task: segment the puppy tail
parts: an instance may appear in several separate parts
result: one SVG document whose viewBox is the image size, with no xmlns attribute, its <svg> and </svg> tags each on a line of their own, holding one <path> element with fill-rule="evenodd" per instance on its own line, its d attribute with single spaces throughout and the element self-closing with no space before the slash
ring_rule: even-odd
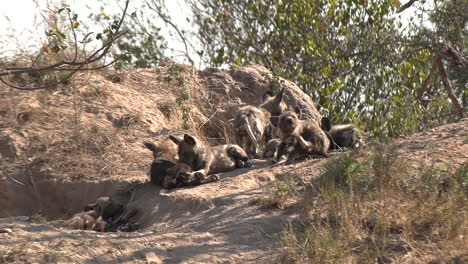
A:
<svg viewBox="0 0 468 264">
<path fill-rule="evenodd" d="M 257 139 L 256 139 L 254 134 L 248 121 L 246 116 L 244 116 L 243 121 L 243 125 L 245 129 L 251 140 L 255 146 L 255 148 L 258 152 L 259 146 Z"/>
<path fill-rule="evenodd" d="M 145 147 L 152 151 L 154 154 L 154 152 L 158 152 L 159 151 L 157 147 L 154 143 L 149 142 L 145 142 L 143 143 Z"/>
</svg>

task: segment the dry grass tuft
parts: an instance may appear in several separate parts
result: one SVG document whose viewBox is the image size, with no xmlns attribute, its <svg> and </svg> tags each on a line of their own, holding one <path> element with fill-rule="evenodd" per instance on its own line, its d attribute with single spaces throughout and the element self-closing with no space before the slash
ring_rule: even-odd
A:
<svg viewBox="0 0 468 264">
<path fill-rule="evenodd" d="M 304 186 L 304 183 L 302 179 L 298 174 L 294 173 L 288 173 L 286 174 L 276 175 L 276 180 L 269 185 L 263 188 L 263 193 L 259 198 L 257 202 L 262 208 L 269 209 L 276 208 L 280 209 L 284 209 L 290 205 L 292 205 L 297 197 Z"/>
<path fill-rule="evenodd" d="M 281 238 L 283 249 L 279 262 L 285 263 L 458 263 L 453 260 L 467 258 L 466 241 L 466 230 L 468 187 L 468 164 L 453 169 L 420 167 L 415 170 L 404 160 L 400 158 L 394 147 L 381 145 L 375 146 L 370 157 L 363 157 L 354 153 L 346 153 L 330 161 L 327 165 L 325 171 L 306 188 L 303 201 L 303 230 L 285 229 Z"/>
</svg>

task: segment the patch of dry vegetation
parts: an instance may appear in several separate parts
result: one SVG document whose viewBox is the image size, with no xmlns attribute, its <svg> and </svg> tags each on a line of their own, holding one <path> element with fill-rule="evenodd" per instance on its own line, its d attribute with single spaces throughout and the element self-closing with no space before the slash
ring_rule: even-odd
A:
<svg viewBox="0 0 468 264">
<path fill-rule="evenodd" d="M 140 144 L 146 138 L 156 135 L 163 129 L 178 131 L 186 121 L 188 127 L 194 127 L 194 121 L 189 118 L 183 119 L 183 109 L 176 103 L 178 94 L 184 93 L 185 89 L 192 89 L 195 94 L 195 84 L 186 81 L 180 86 L 174 84 L 173 76 L 178 76 L 180 80 L 193 80 L 194 69 L 185 65 L 181 66 L 175 64 L 167 67 L 159 67 L 156 74 L 151 70 L 120 73 L 105 71 L 94 73 L 81 73 L 74 77 L 69 84 L 59 89 L 49 89 L 26 93 L 5 87 L 0 96 L 0 116 L 2 120 L 0 127 L 6 144 L 12 147 L 7 150 L 10 160 L 9 170 L 16 176 L 24 174 L 72 180 L 98 180 L 127 176 L 129 172 L 142 177 L 141 172 L 146 170 L 151 159 L 149 152 L 147 160 L 140 158 L 145 151 Z M 154 80 L 167 75 L 169 79 L 162 81 Z M 186 104 L 192 104 L 188 97 Z M 155 100 L 163 103 L 155 105 Z"/>
<path fill-rule="evenodd" d="M 329 161 L 323 173 L 306 188 L 301 203 L 303 209 L 302 228 L 296 229 L 289 227 L 281 234 L 282 252 L 278 262 L 285 263 L 464 263 L 468 260 L 466 229 L 468 188 L 468 163 L 458 168 L 440 167 L 429 168 L 422 166 L 415 169 L 395 151 L 394 147 L 380 145 L 374 147 L 370 156 L 359 152 L 346 153 Z"/>
<path fill-rule="evenodd" d="M 273 208 L 284 209 L 293 204 L 296 199 L 301 193 L 301 191 L 305 186 L 303 178 L 293 171 L 285 174 L 280 174 L 276 175 L 276 179 L 271 184 L 264 187 L 262 194 L 258 201 L 261 207 L 267 209 Z"/>
<path fill-rule="evenodd" d="M 40 174 L 50 176 L 58 175 L 66 179 L 91 179 L 101 176 L 120 175 L 127 171 L 133 162 L 137 162 L 139 158 L 134 156 L 123 138 L 118 135 L 122 133 L 122 129 L 104 124 L 103 120 L 86 118 L 80 110 L 74 111 L 72 103 L 67 107 L 66 102 L 54 97 L 53 93 L 42 90 L 32 104 L 14 97 L 2 100 L 12 102 L 3 116 L 6 123 L 10 123 L 7 135 L 15 138 L 17 156 L 21 158 L 24 164 L 24 168 L 32 175 Z M 129 119 L 125 125 L 129 127 L 133 119 Z M 22 166 L 16 159 L 16 165 Z M 80 95 L 80 106 L 83 99 Z M 19 141 L 25 145 L 18 144 Z"/>
</svg>

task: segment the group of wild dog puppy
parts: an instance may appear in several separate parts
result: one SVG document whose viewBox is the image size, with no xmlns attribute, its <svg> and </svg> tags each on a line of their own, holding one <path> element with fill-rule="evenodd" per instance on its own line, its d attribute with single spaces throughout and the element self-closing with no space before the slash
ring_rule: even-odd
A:
<svg viewBox="0 0 468 264">
<path fill-rule="evenodd" d="M 203 184 L 218 180 L 216 173 L 252 166 L 254 158 L 273 158 L 275 164 L 295 160 L 302 157 L 327 157 L 328 150 L 353 148 L 361 144 L 361 133 L 353 124 L 333 126 L 328 118 L 324 117 L 320 120 L 320 124 L 314 120 L 301 120 L 301 108 L 296 106 L 289 110 L 283 99 L 284 89 L 275 96 L 270 92 L 264 93 L 263 102 L 259 107 L 251 106 L 241 107 L 232 122 L 235 138 L 237 144 L 228 144 L 211 147 L 207 146 L 194 137 L 186 134 L 181 139 L 174 136 L 169 136 L 172 146 L 156 145 L 149 142 L 144 142 L 145 147 L 152 151 L 154 158 L 149 172 L 151 182 L 166 189 Z M 76 214 L 66 222 L 67 227 L 75 229 L 92 230 L 104 232 L 115 231 L 132 231 L 138 229 L 138 224 L 129 221 L 137 212 L 133 210 L 125 212 L 124 206 L 108 197 L 99 197 L 94 204 L 87 205 L 81 213 Z"/>
<path fill-rule="evenodd" d="M 303 157 L 327 157 L 328 150 L 353 148 L 359 145 L 361 141 L 361 133 L 353 124 L 332 126 L 330 119 L 324 116 L 319 123 L 314 120 L 301 120 L 301 108 L 296 106 L 289 110 L 283 99 L 284 89 L 275 96 L 270 92 L 264 93 L 263 102 L 259 107 L 251 106 L 245 106 L 241 107 L 232 122 L 235 138 L 237 144 L 228 144 L 211 147 L 206 146 L 197 139 L 187 134 L 180 138 L 169 136 L 170 140 L 177 145 L 177 153 L 172 153 L 170 148 L 159 146 L 149 142 L 143 144 L 153 152 L 154 159 L 149 172 L 152 183 L 167 189 L 202 184 L 218 180 L 216 173 L 226 172 L 239 168 L 250 167 L 253 163 L 252 159 L 259 158 L 273 158 L 275 163 L 294 160 Z"/>
<path fill-rule="evenodd" d="M 83 211 L 72 216 L 69 220 L 65 221 L 64 226 L 71 229 L 92 230 L 102 232 L 112 232 L 121 231 L 128 232 L 138 230 L 138 223 L 133 223 L 128 220 L 137 214 L 137 210 L 127 210 L 123 204 L 109 197 L 98 197 L 94 203 L 86 205 L 83 210 Z"/>
</svg>

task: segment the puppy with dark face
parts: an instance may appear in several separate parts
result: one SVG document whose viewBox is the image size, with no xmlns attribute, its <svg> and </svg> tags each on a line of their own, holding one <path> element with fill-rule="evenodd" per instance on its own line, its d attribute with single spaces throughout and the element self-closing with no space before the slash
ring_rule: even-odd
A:
<svg viewBox="0 0 468 264">
<path fill-rule="evenodd" d="M 330 148 L 331 149 L 343 150 L 347 148 L 355 148 L 360 146 L 363 144 L 362 140 L 363 134 L 354 124 L 336 125 L 332 126 L 331 120 L 327 117 L 323 117 L 321 120 L 321 127 L 326 133 L 331 143 Z"/>
<path fill-rule="evenodd" d="M 154 160 L 165 160 L 169 161 L 174 162 L 177 160 L 177 146 L 173 144 L 173 142 L 169 140 L 163 140 L 158 143 L 158 145 L 155 144 L 151 142 L 143 142 L 144 146 L 151 151 L 152 151 Z"/>
<path fill-rule="evenodd" d="M 149 142 L 145 142 L 143 143 L 146 148 L 153 152 L 153 161 L 150 168 L 149 172 L 150 180 L 154 185 L 162 186 L 163 181 L 167 175 L 167 170 L 175 166 L 177 159 L 177 147 L 171 140 L 167 140 L 159 143 L 159 145 Z"/>
<path fill-rule="evenodd" d="M 167 174 L 162 183 L 161 186 L 166 189 L 176 188 L 181 187 L 194 186 L 218 180 L 214 178 L 202 179 L 191 177 L 192 168 L 188 164 L 181 162 L 177 162 L 175 165 L 167 170 Z"/>
<path fill-rule="evenodd" d="M 176 152 L 172 152 L 173 148 L 169 146 L 159 147 L 152 143 L 144 142 L 145 147 L 152 151 L 154 159 L 150 168 L 149 174 L 152 183 L 165 189 L 169 189 L 197 185 L 213 181 L 213 179 L 200 179 L 189 176 L 192 171 L 191 166 L 183 162 L 180 162 L 172 158 L 177 156 L 177 146 L 171 139 L 170 145 L 176 146 L 175 150 Z M 195 140 L 199 146 L 203 144 L 196 140 Z M 166 160 L 165 158 L 169 159 L 171 160 Z"/>
<path fill-rule="evenodd" d="M 231 144 L 222 145 L 214 147 L 205 147 L 199 146 L 193 137 L 186 134 L 182 140 L 172 136 L 169 137 L 178 145 L 178 152 L 179 162 L 187 164 L 191 167 L 192 172 L 188 173 L 188 178 L 192 180 L 202 181 L 217 180 L 216 176 L 212 174 L 234 170 L 236 168 L 249 167 L 253 164 L 243 149 L 237 145 Z"/>
<path fill-rule="evenodd" d="M 175 167 L 176 163 L 170 161 L 164 160 L 153 160 L 153 161 L 150 168 L 149 173 L 151 183 L 158 186 L 163 186 L 164 184 L 163 183 L 169 181 L 165 178 L 174 178 L 171 176 L 175 176 L 176 175 L 169 172 L 170 169 Z M 167 187 L 162 187 L 165 188 Z"/>
<path fill-rule="evenodd" d="M 276 156 L 276 160 L 279 161 L 283 155 L 287 155 L 289 160 L 296 156 L 307 155 L 323 157 L 327 157 L 327 153 L 329 149 L 330 142 L 324 131 L 320 127 L 320 126 L 313 121 L 309 120 L 300 120 L 301 112 L 300 108 L 295 107 L 294 111 L 287 111 L 282 113 L 278 118 L 272 117 L 272 124 L 276 123 L 279 129 L 281 141 L 282 141 L 278 148 L 278 151 Z"/>
<path fill-rule="evenodd" d="M 259 158 L 259 151 L 263 148 L 265 144 L 271 137 L 271 132 L 267 133 L 268 129 L 270 116 L 279 116 L 287 107 L 283 100 L 283 96 L 284 90 L 282 90 L 275 96 L 270 92 L 265 93 L 263 97 L 263 102 L 259 107 L 249 106 L 245 106 L 240 108 L 233 121 L 233 126 L 237 144 L 246 149 L 247 152 L 250 157 Z"/>
<path fill-rule="evenodd" d="M 96 199 L 95 203 L 89 204 L 85 206 L 84 210 L 85 212 L 89 211 L 93 211 L 97 213 L 98 215 L 103 217 L 105 219 L 111 218 L 116 216 L 117 215 L 121 215 L 124 209 L 124 205 L 121 203 L 116 201 L 109 197 L 100 197 Z"/>
</svg>

